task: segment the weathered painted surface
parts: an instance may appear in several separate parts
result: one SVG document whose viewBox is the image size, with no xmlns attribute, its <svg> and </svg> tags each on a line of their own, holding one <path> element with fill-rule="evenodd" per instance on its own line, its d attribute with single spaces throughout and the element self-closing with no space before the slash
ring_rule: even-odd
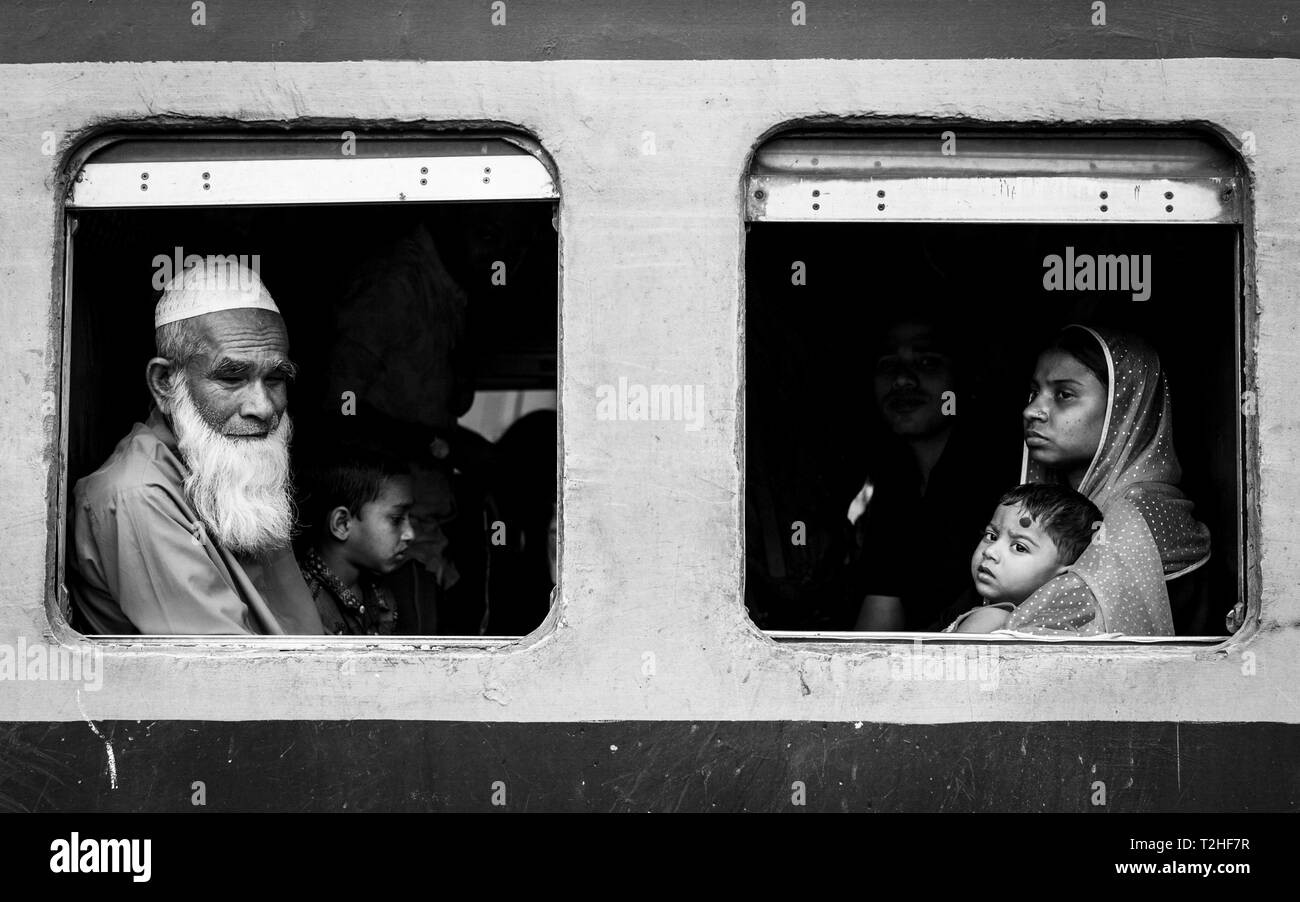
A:
<svg viewBox="0 0 1300 902">
<path fill-rule="evenodd" d="M 62 722 L 94 739 L 89 721 L 387 720 L 505 722 L 619 720 L 915 723 L 1034 721 L 1300 721 L 1300 592 L 1300 427 L 1296 416 L 1300 385 L 1300 176 L 1300 62 L 1204 59 L 1149 61 L 827 61 L 370 63 L 137 63 L 0 66 L 4 126 L 0 133 L 0 280 L 5 299 L 0 314 L 0 496 L 7 503 L 0 536 L 0 641 L 81 641 L 50 619 L 46 563 L 52 548 L 50 485 L 58 467 L 60 155 L 94 129 L 161 116 L 185 123 L 251 121 L 366 131 L 367 123 L 506 122 L 535 133 L 558 167 L 561 188 L 563 520 L 562 598 L 552 620 L 530 638 L 502 648 L 310 647 L 288 643 L 120 645 L 107 649 L 102 690 L 53 681 L 0 683 L 0 720 Z M 1261 626 L 1222 654 L 1203 647 L 1002 646 L 996 685 L 899 673 L 885 644 L 779 646 L 751 627 L 741 603 L 743 464 L 742 176 L 754 144 L 780 124 L 817 115 L 1025 121 L 1201 123 L 1253 141 L 1254 218 L 1246 229 L 1257 323 Z M 680 422 L 607 422 L 596 419 L 596 390 L 619 380 L 705 385 L 708 416 L 703 429 L 688 432 Z M 54 132 L 60 154 L 41 154 L 44 132 Z"/>
<path fill-rule="evenodd" d="M 206 4 L 201 23 L 190 2 L 161 7 L 150 0 L 117 0 L 113 3 L 37 0 L 12 0 L 0 9 L 0 62 L 34 62 L 186 60 L 300 61 L 421 59 L 436 60 L 683 59 L 945 59 L 1018 58 L 1062 59 L 1212 57 L 1300 57 L 1300 14 L 1289 0 L 1153 0 L 1105 3 L 1103 16 L 1089 0 L 925 0 L 805 0 L 709 0 L 549 0 L 545 3 L 442 0 L 413 4 L 404 0 L 367 0 L 361 17 L 354 2 L 268 3 L 257 0 L 222 0 Z"/>
<path fill-rule="evenodd" d="M 98 723 L 101 739 L 79 725 L 62 723 L 0 724 L 0 810 L 215 811 L 245 810 L 348 811 L 839 811 L 862 812 L 1075 811 L 1294 811 L 1300 804 L 1300 726 L 1277 724 L 1055 723 L 904 726 L 872 723 L 441 723 L 398 721 L 232 723 L 150 721 Z"/>
</svg>

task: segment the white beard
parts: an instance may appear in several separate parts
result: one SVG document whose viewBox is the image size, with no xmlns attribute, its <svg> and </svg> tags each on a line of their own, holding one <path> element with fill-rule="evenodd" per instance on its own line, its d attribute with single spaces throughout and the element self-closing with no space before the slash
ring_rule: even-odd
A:
<svg viewBox="0 0 1300 902">
<path fill-rule="evenodd" d="M 220 545 L 236 553 L 257 555 L 288 545 L 296 518 L 292 490 L 289 449 L 293 426 L 287 413 L 281 416 L 269 434 L 263 439 L 231 439 L 213 429 L 200 414 L 183 379 L 174 384 L 171 400 L 172 423 L 180 453 L 191 471 L 182 484 L 199 517 Z"/>
</svg>

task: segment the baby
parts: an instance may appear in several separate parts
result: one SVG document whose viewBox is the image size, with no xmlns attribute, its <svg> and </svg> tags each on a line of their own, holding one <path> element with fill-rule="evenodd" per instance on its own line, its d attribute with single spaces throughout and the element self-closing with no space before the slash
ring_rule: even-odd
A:
<svg viewBox="0 0 1300 902">
<path fill-rule="evenodd" d="M 1101 511 L 1086 497 L 1066 486 L 1043 484 L 1025 484 L 1012 489 L 1003 495 L 971 558 L 971 572 L 975 590 L 983 600 L 983 606 L 971 610 L 957 619 L 945 632 L 987 633 L 1004 628 L 1011 612 L 1039 588 L 1074 563 L 1088 546 L 1102 519 Z"/>
</svg>

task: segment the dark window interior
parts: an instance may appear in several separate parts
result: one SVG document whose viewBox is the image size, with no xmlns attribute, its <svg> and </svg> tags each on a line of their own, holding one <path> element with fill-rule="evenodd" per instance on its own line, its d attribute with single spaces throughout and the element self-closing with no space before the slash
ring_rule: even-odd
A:
<svg viewBox="0 0 1300 902">
<path fill-rule="evenodd" d="M 443 534 L 438 567 L 414 572 L 415 562 L 394 576 L 404 634 L 521 635 L 538 626 L 548 610 L 551 586 L 545 541 L 556 492 L 556 415 L 539 410 L 521 419 L 494 444 L 454 424 L 472 402 L 474 389 L 556 389 L 557 329 L 557 242 L 551 202 L 339 206 L 81 211 L 76 214 L 71 309 L 68 487 L 99 466 L 131 427 L 149 414 L 145 364 L 154 355 L 152 311 L 160 292 L 153 288 L 156 254 L 259 254 L 260 275 L 282 311 L 301 375 L 291 391 L 295 459 L 322 443 L 340 440 L 378 442 L 402 454 L 424 473 L 436 499 L 430 514 Z M 364 323 L 368 345 L 417 404 L 404 411 L 391 392 L 386 400 L 359 393 L 356 416 L 343 416 L 337 350 L 348 338 L 349 323 Z M 449 323 L 447 279 L 465 296 L 459 338 L 448 337 Z M 493 523 L 506 522 L 505 544 L 492 544 Z M 443 272 L 429 276 L 428 249 L 434 247 Z M 504 263 L 505 285 L 492 280 L 496 261 Z M 357 291 L 368 283 L 375 287 L 359 302 Z M 339 313 L 352 297 L 350 318 Z M 440 438 L 438 458 L 428 449 Z"/>
<path fill-rule="evenodd" d="M 1022 444 L 1020 415 L 1037 352 L 1062 326 L 1075 322 L 1121 328 L 1142 335 L 1155 347 L 1167 372 L 1173 404 L 1175 447 L 1184 471 L 1181 486 L 1212 535 L 1212 557 L 1205 567 L 1209 601 L 1199 621 L 1179 624 L 1179 633 L 1222 634 L 1224 616 L 1239 597 L 1240 510 L 1239 411 L 1237 227 L 1213 225 L 753 224 L 749 227 L 746 248 L 746 603 L 757 625 L 772 630 L 853 630 L 859 603 L 844 532 L 847 508 L 870 465 L 888 445 L 872 392 L 873 346 L 887 323 L 906 310 L 941 319 L 958 340 L 964 386 L 956 416 L 975 418 L 981 473 L 956 473 L 957 480 L 991 479 L 1007 489 L 1018 482 Z M 1044 258 L 1070 246 L 1079 254 L 1151 254 L 1151 297 L 1136 303 L 1127 292 L 1072 292 L 1043 290 Z M 806 266 L 806 285 L 791 284 L 794 261 Z M 791 541 L 796 520 L 806 526 L 802 545 Z M 978 538 L 978 525 L 965 546 L 963 568 Z"/>
</svg>

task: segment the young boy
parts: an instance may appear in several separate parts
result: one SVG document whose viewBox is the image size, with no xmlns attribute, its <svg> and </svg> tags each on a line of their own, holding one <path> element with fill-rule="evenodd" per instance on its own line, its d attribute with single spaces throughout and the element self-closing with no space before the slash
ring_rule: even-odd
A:
<svg viewBox="0 0 1300 902">
<path fill-rule="evenodd" d="M 983 600 L 983 605 L 959 617 L 945 632 L 987 633 L 1004 628 L 1011 612 L 1035 591 L 1075 562 L 1088 546 L 1102 519 L 1101 511 L 1085 496 L 1063 485 L 1026 484 L 1005 492 L 972 556 L 970 567 L 975 591 Z"/>
<path fill-rule="evenodd" d="M 379 585 L 378 578 L 397 569 L 404 561 L 402 556 L 415 535 L 408 515 L 413 504 L 411 479 L 405 468 L 379 455 L 354 455 L 311 467 L 300 476 L 300 506 L 307 529 L 299 545 L 298 562 L 327 632 L 338 635 L 392 634 L 397 626 L 397 605 L 389 592 Z"/>
</svg>

